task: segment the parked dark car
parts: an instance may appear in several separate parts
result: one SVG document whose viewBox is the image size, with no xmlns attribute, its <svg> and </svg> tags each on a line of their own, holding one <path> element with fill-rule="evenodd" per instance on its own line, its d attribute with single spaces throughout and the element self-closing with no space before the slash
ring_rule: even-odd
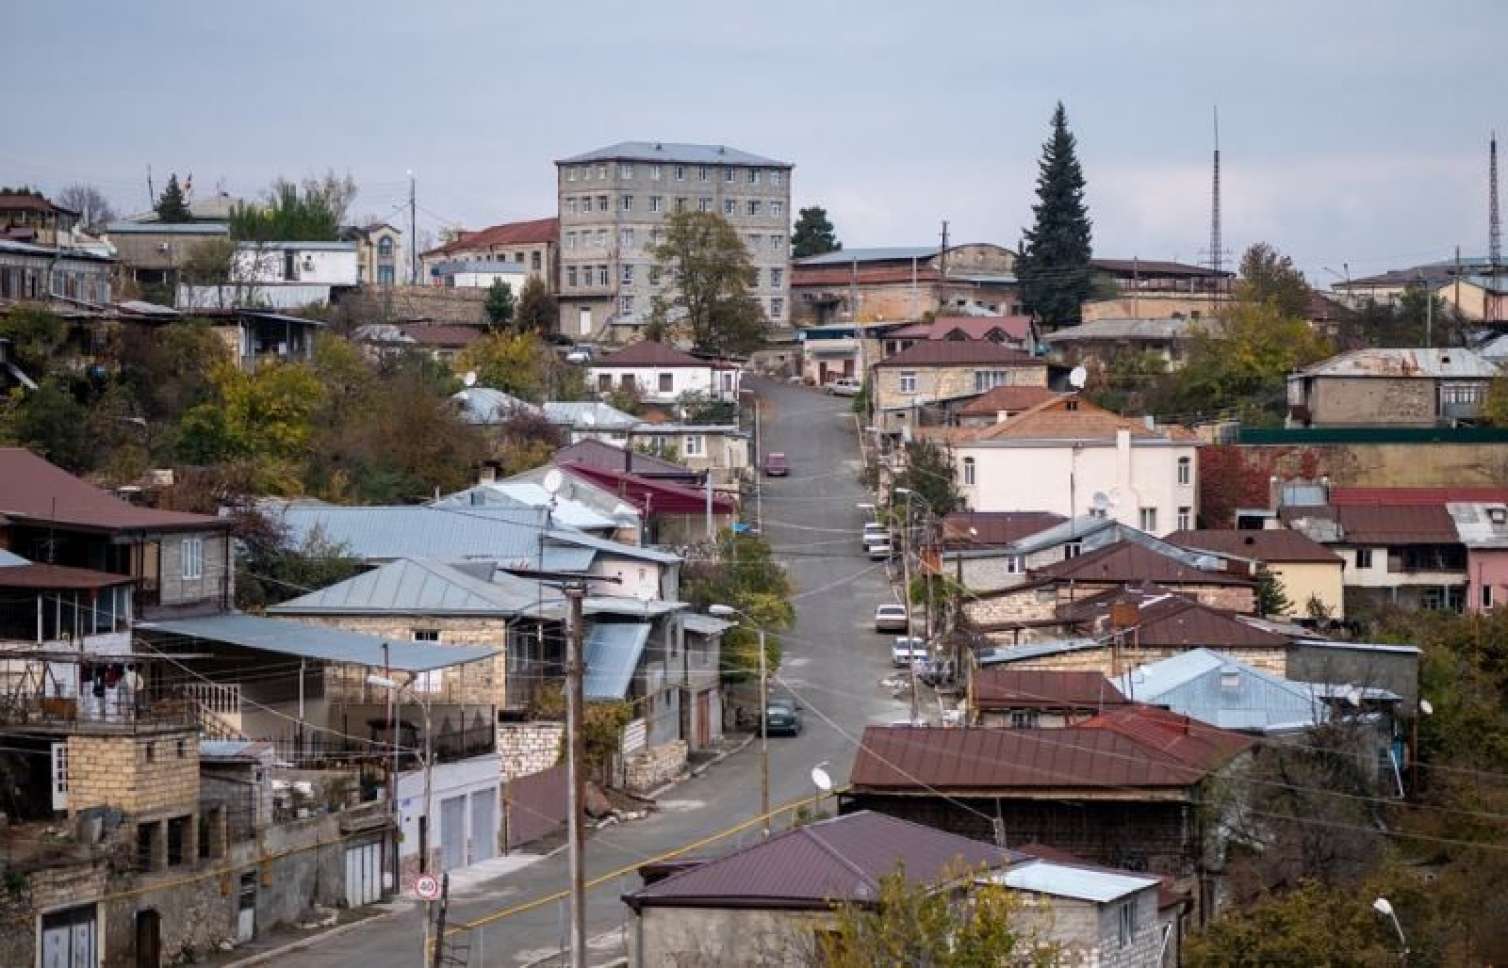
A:
<svg viewBox="0 0 1508 968">
<path fill-rule="evenodd" d="M 798 736 L 802 729 L 802 721 L 794 703 L 783 700 L 770 700 L 766 707 L 766 733 L 771 736 L 778 735 Z"/>
<path fill-rule="evenodd" d="M 789 467 L 786 456 L 783 452 L 771 452 L 766 456 L 764 469 L 767 476 L 776 477 L 783 477 L 788 475 Z"/>
</svg>

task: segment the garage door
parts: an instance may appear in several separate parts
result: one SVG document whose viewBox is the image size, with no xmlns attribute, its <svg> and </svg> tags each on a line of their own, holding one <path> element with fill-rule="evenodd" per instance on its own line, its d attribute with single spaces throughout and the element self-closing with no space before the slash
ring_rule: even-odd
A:
<svg viewBox="0 0 1508 968">
<path fill-rule="evenodd" d="M 465 825 L 466 811 L 466 795 L 462 795 L 441 801 L 441 817 L 442 869 L 447 871 L 465 866 L 467 830 Z"/>
<path fill-rule="evenodd" d="M 94 968 L 98 963 L 96 940 L 96 906 L 91 904 L 44 915 L 41 920 L 42 968 Z"/>
<path fill-rule="evenodd" d="M 496 810 L 497 792 L 495 788 L 471 793 L 471 863 L 489 859 L 494 855 L 497 838 L 497 817 Z"/>
<path fill-rule="evenodd" d="M 345 852 L 346 902 L 349 907 L 354 908 L 377 902 L 381 899 L 381 847 L 378 841 L 348 847 Z"/>
</svg>

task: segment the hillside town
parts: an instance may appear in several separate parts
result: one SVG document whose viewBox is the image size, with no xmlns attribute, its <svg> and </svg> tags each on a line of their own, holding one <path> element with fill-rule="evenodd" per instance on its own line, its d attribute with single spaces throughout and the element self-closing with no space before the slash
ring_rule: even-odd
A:
<svg viewBox="0 0 1508 968">
<path fill-rule="evenodd" d="M 1461 132 L 1473 217 L 1455 246 L 1353 271 L 1313 267 L 1229 217 L 1231 155 L 1198 156 L 1180 192 L 1206 200 L 1181 234 L 1208 244 L 1197 257 L 1151 258 L 1099 242 L 1121 237 L 1067 95 L 1033 103 L 1027 225 L 962 238 L 946 209 L 904 243 L 861 233 L 874 199 L 805 188 L 807 134 L 744 140 L 736 115 L 713 124 L 597 122 L 521 142 L 554 196 L 510 195 L 496 225 L 435 218 L 414 173 L 376 193 L 338 149 L 306 145 L 243 192 L 184 169 L 149 170 L 146 195 L 87 177 L 65 143 L 29 145 L 32 165 L 0 157 L 0 965 L 51 968 L 213 966 L 966 966 L 1491 965 L 1508 957 L 1508 532 L 1508 264 L 1501 247 L 1497 134 Z M 153 158 L 179 150 L 159 128 Z"/>
</svg>

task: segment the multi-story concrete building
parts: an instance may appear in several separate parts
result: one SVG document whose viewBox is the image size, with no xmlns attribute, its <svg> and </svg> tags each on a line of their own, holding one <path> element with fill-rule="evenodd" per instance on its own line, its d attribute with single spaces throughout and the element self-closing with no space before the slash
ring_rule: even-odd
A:
<svg viewBox="0 0 1508 968">
<path fill-rule="evenodd" d="M 726 218 L 744 242 L 756 272 L 753 291 L 773 327 L 786 326 L 790 317 L 788 268 L 791 164 L 725 146 L 650 142 L 624 142 L 557 161 L 561 251 L 559 300 L 561 332 L 574 337 L 626 342 L 648 321 L 653 298 L 672 284 L 654 266 L 653 248 L 662 242 L 666 217 L 678 211 L 716 212 Z"/>
</svg>

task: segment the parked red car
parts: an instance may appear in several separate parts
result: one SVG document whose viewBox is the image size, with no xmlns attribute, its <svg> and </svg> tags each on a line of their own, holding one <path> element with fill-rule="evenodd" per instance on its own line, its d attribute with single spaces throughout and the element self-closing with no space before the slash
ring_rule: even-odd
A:
<svg viewBox="0 0 1508 968">
<path fill-rule="evenodd" d="M 784 452 L 772 452 L 766 455 L 764 468 L 766 476 L 777 477 L 788 476 L 789 466 Z"/>
</svg>

